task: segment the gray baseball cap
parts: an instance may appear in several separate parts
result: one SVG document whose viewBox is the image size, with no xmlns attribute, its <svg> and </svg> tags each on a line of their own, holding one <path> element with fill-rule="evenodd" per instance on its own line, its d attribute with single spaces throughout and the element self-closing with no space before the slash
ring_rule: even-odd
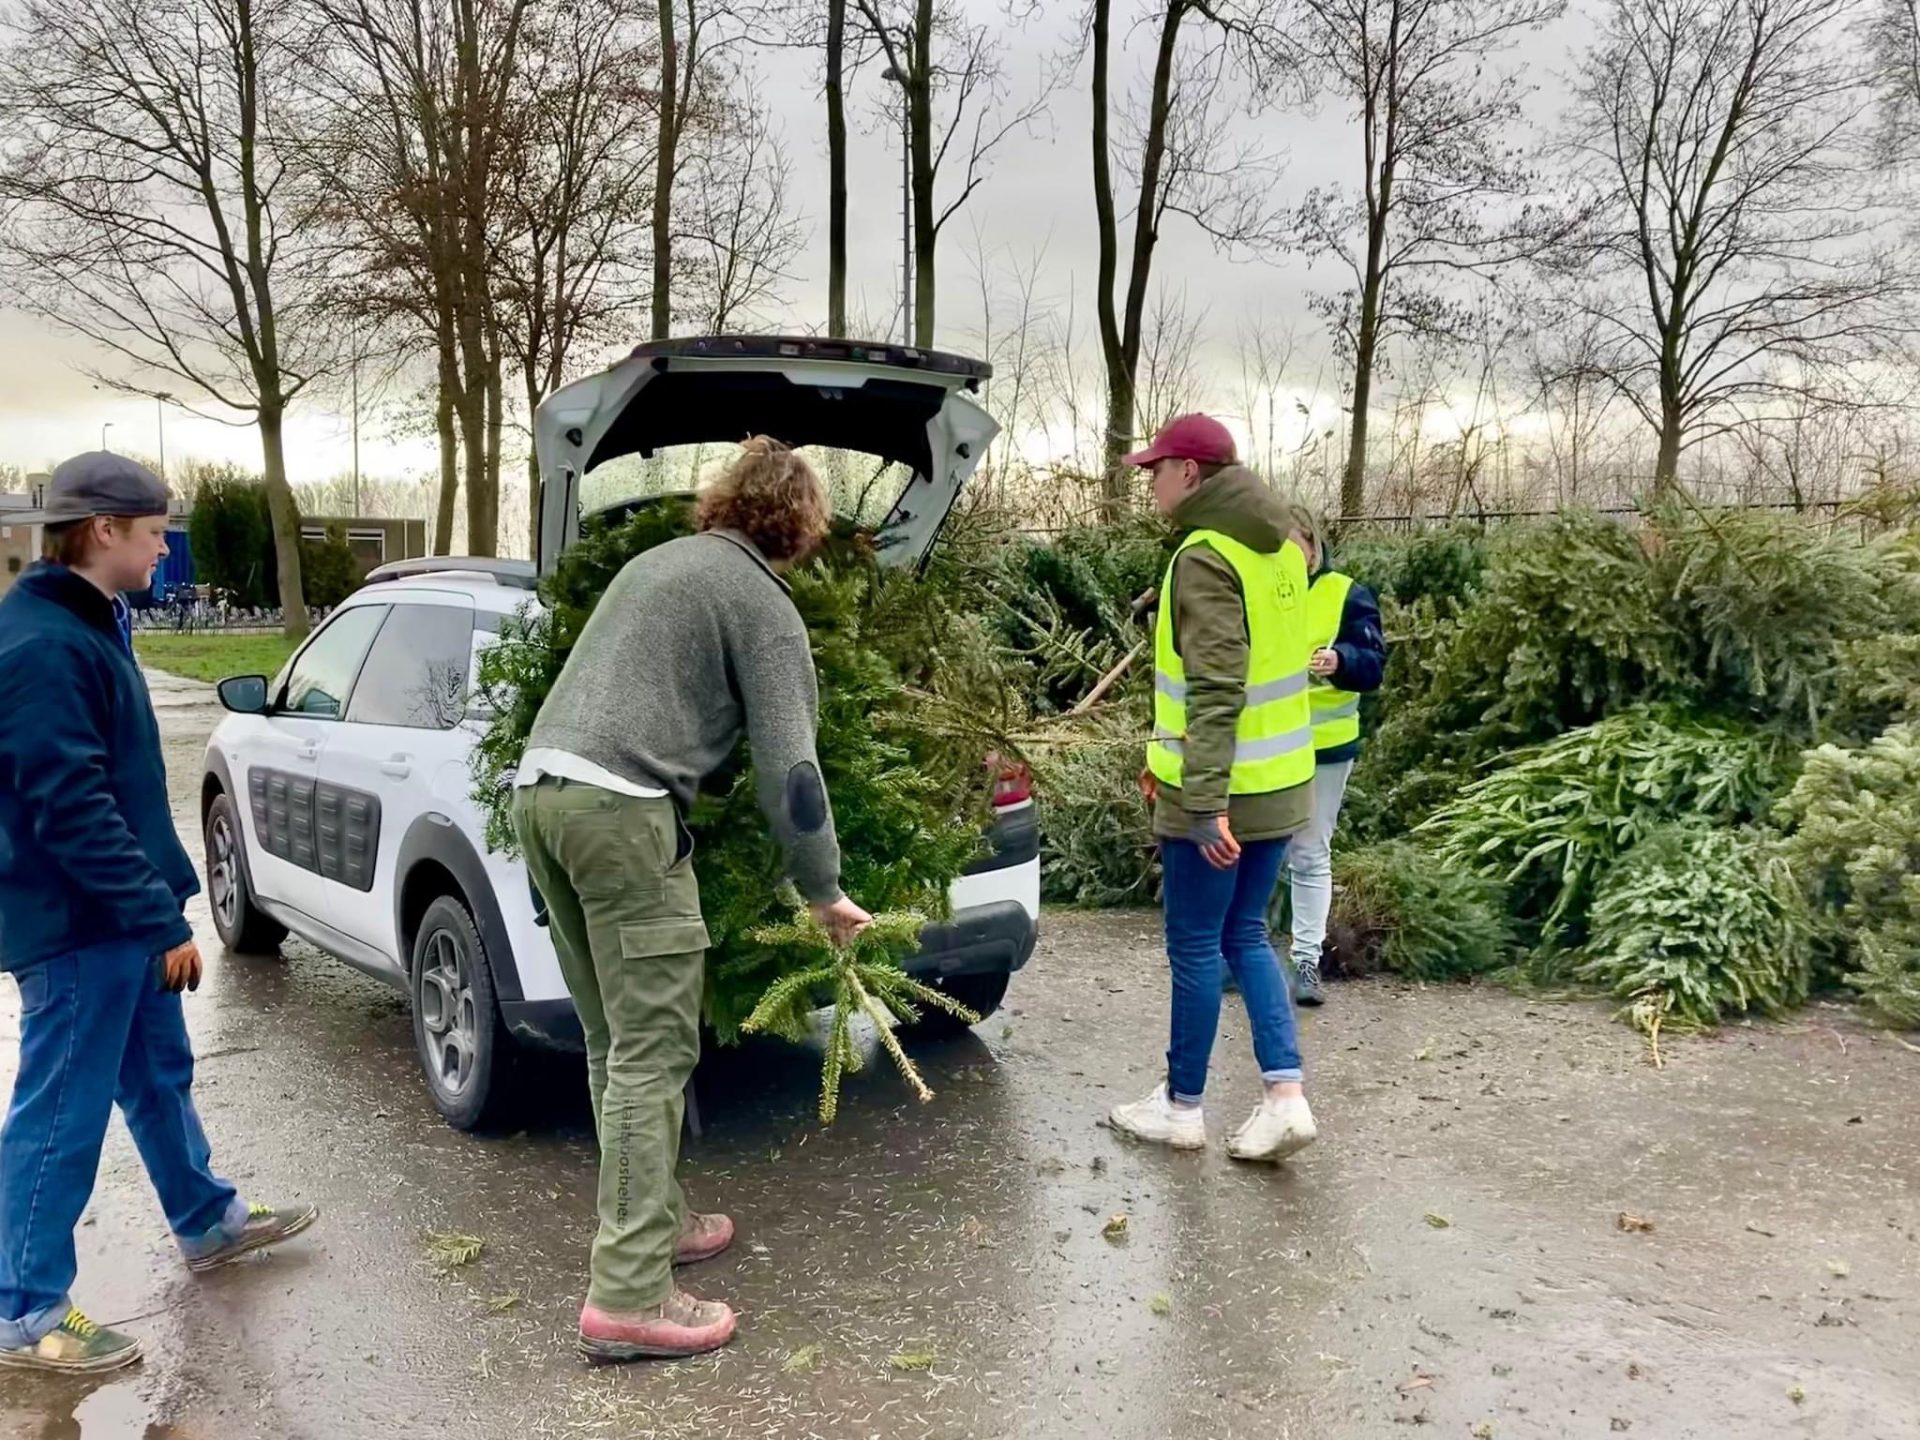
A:
<svg viewBox="0 0 1920 1440">
<path fill-rule="evenodd" d="M 41 510 L 8 517 L 13 524 L 63 525 L 101 516 L 135 518 L 167 515 L 169 494 L 165 483 L 148 469 L 129 458 L 108 452 L 88 452 L 66 460 L 55 469 L 46 487 Z"/>
</svg>

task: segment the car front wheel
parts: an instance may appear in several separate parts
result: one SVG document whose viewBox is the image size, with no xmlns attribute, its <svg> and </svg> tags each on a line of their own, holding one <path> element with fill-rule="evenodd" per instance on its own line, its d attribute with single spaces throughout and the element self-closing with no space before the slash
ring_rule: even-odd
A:
<svg viewBox="0 0 1920 1440">
<path fill-rule="evenodd" d="M 474 1130 L 494 1120 L 503 1108 L 512 1043 L 502 1026 L 483 942 L 468 907 L 457 897 L 443 896 L 429 904 L 414 939 L 410 987 L 415 1045 L 435 1107 L 455 1129 Z"/>
<path fill-rule="evenodd" d="M 217 795 L 208 811 L 204 835 L 207 889 L 215 929 L 226 949 L 237 954 L 270 955 L 277 952 L 288 930 L 256 907 L 252 894 L 243 849 L 244 840 L 231 798 L 224 793 Z"/>
</svg>

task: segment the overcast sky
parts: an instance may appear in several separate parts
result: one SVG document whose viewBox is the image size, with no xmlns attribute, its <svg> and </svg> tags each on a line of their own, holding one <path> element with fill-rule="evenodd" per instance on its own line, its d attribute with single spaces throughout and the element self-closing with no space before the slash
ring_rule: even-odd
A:
<svg viewBox="0 0 1920 1440">
<path fill-rule="evenodd" d="M 997 151 L 988 181 L 944 231 L 940 250 L 939 344 L 964 351 L 978 344 L 980 307 L 971 251 L 984 250 L 1003 290 L 1033 255 L 1041 255 L 1041 295 L 1063 315 L 1071 301 L 1082 335 L 1091 337 L 1096 246 L 1091 192 L 1087 68 L 1084 62 L 1055 95 L 1049 113 Z M 0 315 L 0 461 L 35 470 L 65 454 L 100 445 L 105 424 L 110 447 L 152 456 L 159 447 L 155 403 L 99 392 L 79 368 L 92 358 L 82 344 L 14 313 Z M 1288 256 L 1238 263 L 1223 259 L 1186 221 L 1171 220 L 1158 251 L 1155 274 L 1205 319 L 1206 356 L 1226 386 L 1239 327 L 1295 328 L 1305 348 L 1321 344 L 1304 297 L 1315 284 L 1338 288 L 1333 272 L 1314 275 Z M 900 233 L 898 124 L 880 110 L 896 93 L 870 70 L 856 77 L 851 97 L 850 306 L 884 325 L 897 304 Z M 810 229 L 783 317 L 794 327 L 824 320 L 825 226 L 824 115 L 813 54 L 774 51 L 755 57 L 760 92 L 784 138 L 792 169 L 790 200 Z M 1278 110 L 1246 117 L 1243 131 L 1283 163 L 1275 185 L 1283 202 L 1358 170 L 1358 143 L 1349 115 L 1337 102 L 1313 114 Z M 1032 93 L 1061 54 L 1076 51 L 1080 4 L 1052 0 L 1046 13 L 1020 28 L 1007 28 L 999 0 L 962 0 L 971 12 L 1003 28 L 1009 105 Z M 303 404 L 288 419 L 288 465 L 295 482 L 325 479 L 348 468 L 350 417 L 324 401 Z M 169 463 L 192 456 L 258 463 L 258 444 L 251 429 L 225 427 L 170 408 L 164 422 Z M 1547 119 L 1570 53 L 1589 25 L 1578 6 L 1565 21 L 1523 43 L 1505 62 L 1525 66 L 1538 89 L 1533 108 Z M 395 442 L 369 414 L 361 422 L 362 471 L 399 478 L 421 476 L 434 464 L 430 441 Z M 1153 33 L 1135 27 L 1114 67 L 1116 83 L 1145 87 Z M 1302 357 L 1301 383 L 1312 384 L 1318 355 Z"/>
</svg>

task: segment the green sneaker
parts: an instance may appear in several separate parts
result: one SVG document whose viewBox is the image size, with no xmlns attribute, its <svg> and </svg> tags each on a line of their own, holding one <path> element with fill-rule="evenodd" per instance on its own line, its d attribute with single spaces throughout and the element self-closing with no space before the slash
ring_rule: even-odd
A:
<svg viewBox="0 0 1920 1440">
<path fill-rule="evenodd" d="M 207 1248 L 191 1247 L 186 1252 L 186 1265 L 193 1273 L 204 1273 L 230 1263 L 246 1254 L 278 1244 L 307 1230 L 319 1216 L 318 1207 L 309 1205 L 285 1210 L 259 1203 L 249 1205 L 247 1221 L 239 1234 L 229 1239 L 202 1242 Z"/>
<path fill-rule="evenodd" d="M 31 1345 L 0 1349 L 0 1367 L 74 1374 L 91 1374 L 117 1370 L 141 1360 L 143 1352 L 139 1341 L 95 1324 L 74 1307 L 56 1328 Z"/>
</svg>

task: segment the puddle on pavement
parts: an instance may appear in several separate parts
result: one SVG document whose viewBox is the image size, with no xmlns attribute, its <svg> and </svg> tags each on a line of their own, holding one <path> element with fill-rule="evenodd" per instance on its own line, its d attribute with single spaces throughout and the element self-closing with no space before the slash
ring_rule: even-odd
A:
<svg viewBox="0 0 1920 1440">
<path fill-rule="evenodd" d="M 16 1397 L 25 1402 L 12 1418 L 23 1428 L 6 1431 L 25 1440 L 193 1440 L 186 1433 L 157 1419 L 154 1403 L 144 1394 L 137 1373 L 122 1380 L 94 1385 L 78 1380 L 49 1379 L 38 1381 L 33 1390 Z M 25 1428 L 38 1420 L 38 1428 Z"/>
</svg>

